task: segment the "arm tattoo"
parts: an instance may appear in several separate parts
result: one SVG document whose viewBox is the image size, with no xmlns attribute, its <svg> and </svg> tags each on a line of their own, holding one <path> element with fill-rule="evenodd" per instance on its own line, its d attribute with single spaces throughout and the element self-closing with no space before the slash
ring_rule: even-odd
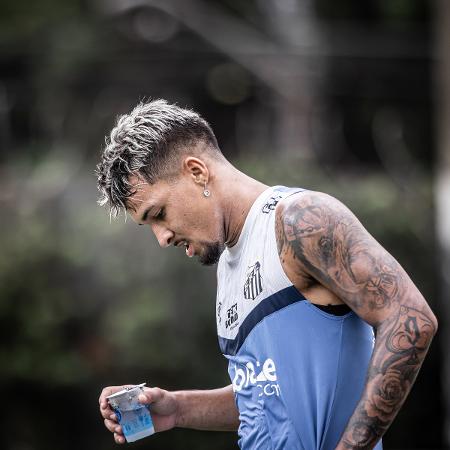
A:
<svg viewBox="0 0 450 450">
<path fill-rule="evenodd" d="M 351 306 L 355 309 L 364 301 L 364 306 L 374 310 L 390 306 L 393 299 L 397 299 L 405 293 L 405 275 L 398 270 L 399 264 L 384 251 L 383 259 L 379 257 L 380 249 L 372 237 L 365 231 L 357 220 L 349 211 L 345 211 L 343 207 L 322 205 L 312 200 L 305 205 L 296 204 L 289 207 L 283 218 L 278 220 L 277 231 L 280 258 L 285 259 L 289 256 L 297 260 L 319 281 L 332 284 L 343 298 L 352 302 Z"/>
<path fill-rule="evenodd" d="M 276 230 L 278 250 L 282 264 L 300 266 L 320 283 L 337 294 L 361 317 L 377 328 L 376 343 L 368 371 L 365 389 L 340 441 L 339 448 L 358 449 L 371 449 L 388 428 L 404 401 L 415 379 L 436 330 L 436 319 L 421 295 L 397 261 L 378 244 L 362 226 L 353 214 L 334 198 L 321 194 L 301 195 L 300 200 L 290 204 L 277 215 Z"/>
<path fill-rule="evenodd" d="M 401 305 L 397 316 L 379 328 L 378 343 L 375 348 L 366 382 L 366 389 L 356 411 L 350 420 L 343 437 L 344 448 L 355 449 L 353 448 L 371 449 L 388 428 L 404 401 L 414 382 L 435 331 L 435 326 L 432 319 L 417 309 Z"/>
</svg>

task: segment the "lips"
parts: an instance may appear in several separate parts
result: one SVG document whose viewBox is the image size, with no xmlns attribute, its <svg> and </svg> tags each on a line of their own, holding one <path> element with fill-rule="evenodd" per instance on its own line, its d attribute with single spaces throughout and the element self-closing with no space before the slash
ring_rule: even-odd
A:
<svg viewBox="0 0 450 450">
<path fill-rule="evenodd" d="M 186 255 L 191 258 L 192 257 L 194 256 L 195 251 L 192 245 L 186 241 L 177 241 L 174 245 L 177 247 L 179 247 L 183 245 L 185 246 Z"/>
<path fill-rule="evenodd" d="M 192 244 L 187 244 L 186 247 L 186 255 L 190 258 L 192 258 L 194 256 L 194 252 L 195 252 L 193 247 Z"/>
</svg>

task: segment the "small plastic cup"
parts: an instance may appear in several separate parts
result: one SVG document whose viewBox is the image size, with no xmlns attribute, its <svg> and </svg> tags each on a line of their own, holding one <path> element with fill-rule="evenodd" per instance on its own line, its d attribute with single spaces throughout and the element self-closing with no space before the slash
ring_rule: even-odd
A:
<svg viewBox="0 0 450 450">
<path fill-rule="evenodd" d="M 132 442 L 154 434 L 155 431 L 149 409 L 146 405 L 141 404 L 138 400 L 139 395 L 143 392 L 143 388 L 146 383 L 141 384 L 125 388 L 107 397 L 108 401 L 115 413 L 119 423 L 122 427 L 123 433 L 127 442 Z"/>
</svg>

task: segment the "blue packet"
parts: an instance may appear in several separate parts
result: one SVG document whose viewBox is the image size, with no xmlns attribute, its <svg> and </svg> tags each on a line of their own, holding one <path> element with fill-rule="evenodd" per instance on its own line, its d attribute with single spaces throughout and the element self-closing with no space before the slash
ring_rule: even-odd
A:
<svg viewBox="0 0 450 450">
<path fill-rule="evenodd" d="M 143 390 L 145 383 L 138 385 L 129 387 L 107 397 L 108 401 L 115 412 L 119 423 L 122 427 L 123 433 L 128 443 L 132 442 L 151 435 L 155 432 L 149 408 L 138 401 L 138 396 Z"/>
</svg>

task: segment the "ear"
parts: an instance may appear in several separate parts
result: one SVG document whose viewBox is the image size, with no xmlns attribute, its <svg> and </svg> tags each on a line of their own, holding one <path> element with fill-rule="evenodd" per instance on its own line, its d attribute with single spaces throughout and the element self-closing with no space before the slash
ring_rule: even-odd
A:
<svg viewBox="0 0 450 450">
<path fill-rule="evenodd" d="M 208 183 L 209 179 L 209 171 L 207 166 L 205 162 L 200 159 L 195 157 L 189 156 L 184 159 L 183 164 L 183 171 L 189 176 L 193 179 L 193 181 L 204 186 L 205 183 Z"/>
</svg>

